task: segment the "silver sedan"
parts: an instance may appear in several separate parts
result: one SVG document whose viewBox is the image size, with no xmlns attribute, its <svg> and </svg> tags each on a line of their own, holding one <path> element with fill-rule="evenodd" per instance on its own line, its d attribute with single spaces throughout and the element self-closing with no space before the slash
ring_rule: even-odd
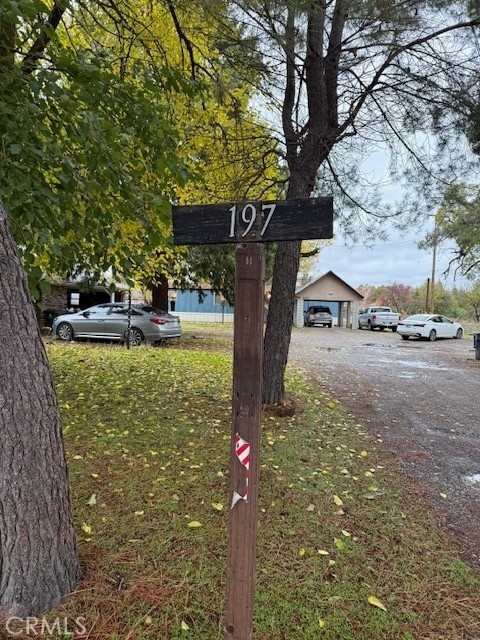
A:
<svg viewBox="0 0 480 640">
<path fill-rule="evenodd" d="M 398 322 L 397 332 L 405 341 L 410 337 L 424 338 L 433 341 L 439 338 L 451 338 L 462 339 L 464 331 L 462 325 L 453 321 L 446 316 L 435 314 L 415 314 L 407 317 Z"/>
<path fill-rule="evenodd" d="M 129 304 L 125 303 L 108 303 L 94 306 L 76 313 L 67 314 L 56 317 L 52 325 L 52 334 L 57 336 L 60 340 L 68 341 L 80 338 L 113 340 L 126 342 L 128 337 Z M 145 304 L 133 304 L 130 310 L 130 345 L 137 346 L 145 342 L 154 343 L 181 336 L 181 330 L 180 321 L 178 317 Z"/>
</svg>

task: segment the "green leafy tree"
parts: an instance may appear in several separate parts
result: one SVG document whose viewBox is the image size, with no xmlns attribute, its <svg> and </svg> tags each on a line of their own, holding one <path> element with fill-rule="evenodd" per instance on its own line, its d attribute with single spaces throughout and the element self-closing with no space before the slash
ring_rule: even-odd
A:
<svg viewBox="0 0 480 640">
<path fill-rule="evenodd" d="M 169 197 L 174 185 L 185 181 L 184 164 L 177 158 L 177 134 L 164 116 L 168 103 L 164 91 L 151 77 L 147 65 L 137 64 L 135 83 L 118 77 L 109 51 L 69 40 L 66 30 L 72 26 L 78 4 L 57 0 L 47 3 L 35 0 L 20 3 L 7 1 L 0 4 L 0 80 L 2 88 L 0 103 L 0 197 L 8 210 L 11 234 L 4 205 L 0 204 L 0 315 L 6 334 L 0 345 L 2 392 L 0 463 L 2 482 L 0 493 L 0 605 L 3 614 L 25 617 L 50 609 L 75 587 L 79 570 L 70 505 L 66 464 L 57 402 L 45 352 L 29 295 L 22 261 L 33 281 L 39 281 L 42 266 L 60 273 L 73 269 L 94 271 L 113 266 L 127 274 L 134 263 L 142 264 L 146 243 L 156 244 L 169 235 Z"/>
<path fill-rule="evenodd" d="M 149 14 L 148 39 L 139 28 L 127 31 L 116 15 L 106 8 L 97 10 L 94 16 L 85 8 L 77 19 L 77 29 L 84 39 L 92 38 L 97 44 L 110 50 L 117 61 L 117 71 L 123 77 L 136 77 L 136 61 L 147 59 L 154 69 L 167 69 L 166 78 L 157 78 L 169 92 L 169 105 L 164 117 L 177 132 L 181 143 L 176 151 L 192 178 L 183 186 L 176 187 L 172 201 L 180 204 L 225 202 L 263 197 L 276 198 L 283 182 L 278 160 L 278 145 L 269 128 L 251 107 L 252 87 L 245 80 L 254 78 L 255 71 L 244 67 L 243 82 L 238 79 L 242 68 L 236 63 L 235 68 L 224 54 L 224 47 L 218 40 L 215 23 L 200 11 L 192 13 L 190 6 L 180 3 L 158 2 L 146 8 L 140 3 L 136 3 L 139 12 Z M 220 293 L 233 303 L 234 253 L 232 247 L 216 247 L 174 248 L 169 238 L 153 246 L 141 269 L 135 270 L 135 277 L 144 287 L 151 288 L 159 306 L 167 305 L 167 281 L 172 280 L 177 287 L 201 289 L 202 282 L 208 281 Z M 180 69 L 185 76 L 190 78 L 189 91 L 173 93 L 168 87 L 175 69 Z M 145 15 L 140 23 L 145 26 Z M 117 37 L 120 29 L 123 37 Z"/>
<path fill-rule="evenodd" d="M 450 316 L 457 317 L 457 304 L 455 296 L 452 291 L 448 290 L 441 281 L 436 281 L 434 291 L 433 312 Z M 425 313 L 427 308 L 427 301 L 428 285 L 426 283 L 412 290 L 411 293 L 411 300 L 407 309 L 408 313 Z"/>
<path fill-rule="evenodd" d="M 66 22 L 75 17 L 67 13 L 66 4 L 53 3 L 50 14 L 45 14 L 47 6 L 25 3 L 34 14 L 12 15 L 15 2 L 8 13 L 8 2 L 2 6 L 4 24 L 10 18 L 17 26 L 12 47 L 12 64 L 3 67 L 0 133 L 2 140 L 2 162 L 0 166 L 0 192 L 8 212 L 14 238 L 21 249 L 24 265 L 32 280 L 38 279 L 42 270 L 59 274 L 82 272 L 100 273 L 112 267 L 129 275 L 133 265 L 143 265 L 149 248 L 167 240 L 170 234 L 169 215 L 173 185 L 185 182 L 185 167 L 177 156 L 178 139 L 165 114 L 168 102 L 165 95 L 149 76 L 148 67 L 135 64 L 135 82 L 119 78 L 110 51 L 86 46 L 74 46 L 52 31 L 49 22 L 60 12 Z M 38 36 L 38 24 L 46 24 Z"/>
<path fill-rule="evenodd" d="M 480 322 L 480 283 L 476 282 L 472 287 L 472 288 L 463 292 L 464 302 L 466 308 L 470 313 L 470 317 L 472 317 L 476 322 Z"/>
<path fill-rule="evenodd" d="M 432 246 L 447 240 L 454 240 L 455 246 L 450 264 L 450 269 L 459 270 L 464 275 L 473 279 L 480 273 L 480 191 L 478 187 L 469 187 L 465 184 L 449 187 L 445 193 L 442 205 L 437 213 L 435 229 L 421 246 Z"/>
<path fill-rule="evenodd" d="M 441 281 L 435 283 L 434 296 L 434 312 L 449 316 L 458 317 L 457 302 L 453 291 L 448 289 Z"/>
</svg>

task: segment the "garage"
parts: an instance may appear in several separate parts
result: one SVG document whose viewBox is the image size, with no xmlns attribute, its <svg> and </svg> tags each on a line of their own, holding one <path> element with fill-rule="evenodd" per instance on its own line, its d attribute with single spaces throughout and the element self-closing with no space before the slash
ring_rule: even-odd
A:
<svg viewBox="0 0 480 640">
<path fill-rule="evenodd" d="M 358 315 L 363 297 L 360 293 L 332 271 L 329 271 L 317 279 L 299 288 L 295 293 L 294 326 L 304 326 L 304 313 L 309 306 L 322 305 L 329 307 L 334 318 L 334 325 L 347 328 L 358 328 Z"/>
</svg>

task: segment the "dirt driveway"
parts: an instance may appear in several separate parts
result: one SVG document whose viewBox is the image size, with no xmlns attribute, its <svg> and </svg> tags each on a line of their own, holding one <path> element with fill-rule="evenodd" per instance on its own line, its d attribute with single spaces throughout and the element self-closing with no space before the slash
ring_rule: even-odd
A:
<svg viewBox="0 0 480 640">
<path fill-rule="evenodd" d="M 364 331 L 314 327 L 293 330 L 289 360 L 292 364 L 308 370 L 339 401 L 377 436 L 388 462 L 398 464 L 416 488 L 441 515 L 446 528 L 453 533 L 463 558 L 476 568 L 480 567 L 480 363 L 476 359 L 471 336 L 463 340 L 405 341 L 390 331 Z"/>
</svg>

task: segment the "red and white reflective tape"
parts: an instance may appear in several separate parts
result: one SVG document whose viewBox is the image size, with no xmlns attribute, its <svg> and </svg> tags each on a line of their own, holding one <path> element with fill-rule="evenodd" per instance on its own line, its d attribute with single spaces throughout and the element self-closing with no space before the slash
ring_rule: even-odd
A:
<svg viewBox="0 0 480 640">
<path fill-rule="evenodd" d="M 248 490 L 249 470 L 250 448 L 250 444 L 243 439 L 237 433 L 235 436 L 235 450 L 237 458 L 245 469 L 245 491 L 242 497 L 238 492 L 234 491 L 232 498 L 231 508 L 233 508 L 238 501 L 242 499 L 247 501 Z"/>
</svg>

